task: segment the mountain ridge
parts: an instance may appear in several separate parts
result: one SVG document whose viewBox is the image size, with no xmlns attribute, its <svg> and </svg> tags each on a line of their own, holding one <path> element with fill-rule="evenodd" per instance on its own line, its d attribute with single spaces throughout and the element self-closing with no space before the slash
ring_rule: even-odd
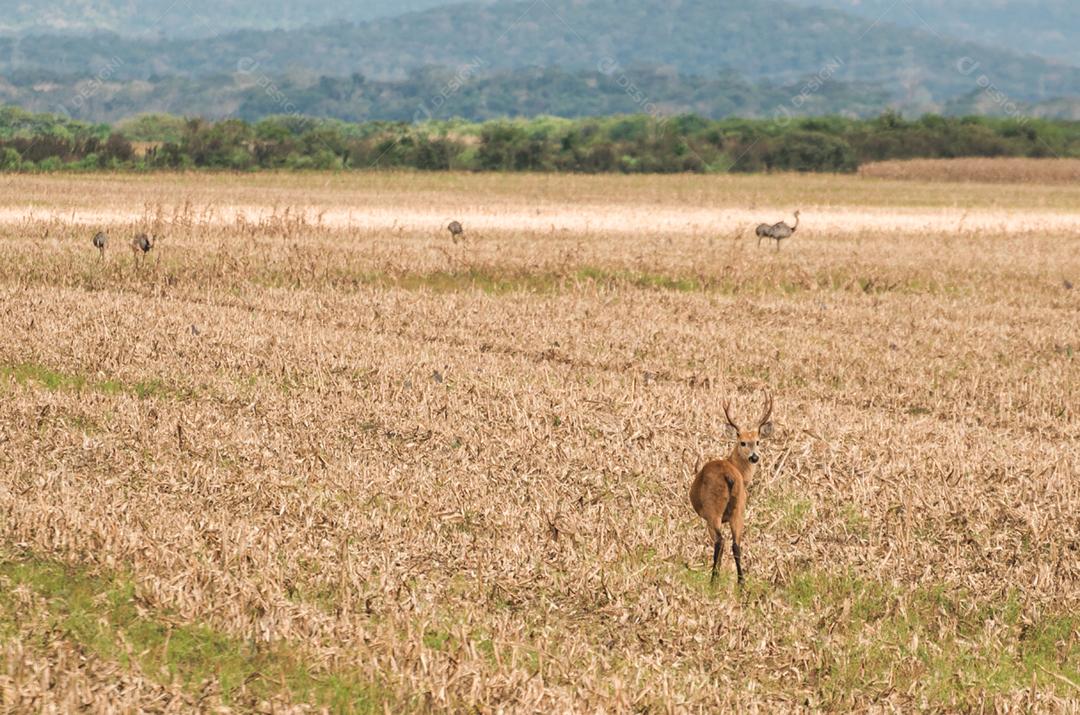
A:
<svg viewBox="0 0 1080 715">
<path fill-rule="evenodd" d="M 778 85 L 791 91 L 774 108 L 781 116 L 820 111 L 821 99 L 856 87 L 879 88 L 878 111 L 893 107 L 913 115 L 967 106 L 991 113 L 1021 113 L 1024 108 L 1058 102 L 1065 107 L 1080 94 L 1080 69 L 972 43 L 941 39 L 928 31 L 878 23 L 841 12 L 803 7 L 788 0 L 762 0 L 750 7 L 736 0 L 677 0 L 661 5 L 640 0 L 504 0 L 445 5 L 372 21 L 292 30 L 246 30 L 200 39 L 134 39 L 103 33 L 79 37 L 47 35 L 0 39 L 0 95 L 14 102 L 27 102 L 27 87 L 55 87 L 55 76 L 79 105 L 102 104 L 100 116 L 115 120 L 115 113 L 103 104 L 112 96 L 138 96 L 138 88 L 182 87 L 188 82 L 203 95 L 214 93 L 209 81 L 219 81 L 223 96 L 253 84 L 280 98 L 262 101 L 282 109 L 309 95 L 312 86 L 325 84 L 330 101 L 303 102 L 351 119 L 363 118 L 359 108 L 342 105 L 337 87 L 344 78 L 403 85 L 388 88 L 394 101 L 441 102 L 499 76 L 501 92 L 516 78 L 523 93 L 531 89 L 529 72 L 536 68 L 557 69 L 572 77 L 560 87 L 543 87 L 536 91 L 580 93 L 580 106 L 617 107 L 613 111 L 647 111 L 646 106 L 667 103 L 710 114 L 709 104 L 687 103 L 686 84 L 702 85 L 735 74 L 767 95 Z M 443 85 L 412 81 L 417 73 L 440 67 L 446 78 Z M 589 92 L 610 94 L 613 88 L 634 102 L 594 102 Z M 866 116 L 867 108 L 853 96 L 849 107 L 833 106 L 835 112 Z M 660 79 L 665 72 L 683 85 L 675 92 Z M 573 74 L 593 73 L 590 83 L 574 85 Z M 488 118 L 487 109 L 479 105 L 471 118 Z M 166 110 L 147 101 L 147 111 Z M 742 92 L 735 85 L 717 91 Z"/>
<path fill-rule="evenodd" d="M 922 28 L 948 37 L 968 39 L 978 44 L 1005 46 L 1017 53 L 1027 53 L 1072 66 L 1080 66 L 1080 15 L 1073 0 L 932 0 L 791 0 L 800 5 L 830 8 L 872 19 L 882 18 L 896 25 Z"/>
<path fill-rule="evenodd" d="M 211 36 L 244 29 L 292 29 L 330 24 L 344 20 L 360 22 L 450 3 L 454 0 L 365 0 L 361 3 L 345 0 L 325 0 L 298 8 L 289 0 L 260 0 L 250 3 L 209 0 L 48 0 L 37 0 L 32 4 L 23 0 L 0 0 L 0 34 L 11 35 L 42 34 L 89 34 L 106 31 L 129 37 L 186 37 Z"/>
<path fill-rule="evenodd" d="M 0 71 L 37 67 L 65 73 L 114 64 L 117 79 L 146 79 L 154 75 L 195 76 L 235 72 L 243 59 L 270 75 L 299 74 L 341 76 L 357 73 L 379 80 L 403 79 L 409 71 L 426 66 L 464 67 L 473 64 L 486 71 L 558 66 L 569 70 L 635 66 L 670 67 L 679 74 L 704 76 L 732 70 L 752 80 L 786 81 L 823 72 L 836 63 L 840 68 L 824 79 L 889 84 L 895 97 L 903 97 L 917 84 L 928 102 L 943 101 L 973 89 L 975 79 L 956 69 L 959 62 L 969 56 L 981 63 L 1000 90 L 1017 100 L 1036 101 L 1080 94 L 1080 69 L 973 44 L 939 39 L 921 30 L 878 24 L 836 11 L 808 9 L 783 0 L 762 0 L 750 8 L 738 0 L 680 0 L 660 6 L 641 0 L 543 0 L 450 5 L 372 21 L 284 31 L 243 31 L 197 40 L 134 40 L 103 34 L 77 38 L 42 35 L 22 39 L 0 38 Z M 763 51 L 761 37 L 785 39 Z"/>
</svg>

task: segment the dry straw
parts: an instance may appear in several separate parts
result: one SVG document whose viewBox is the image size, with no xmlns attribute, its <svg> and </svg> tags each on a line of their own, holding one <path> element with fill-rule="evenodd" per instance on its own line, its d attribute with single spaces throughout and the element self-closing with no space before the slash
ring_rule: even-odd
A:
<svg viewBox="0 0 1080 715">
<path fill-rule="evenodd" d="M 815 210 L 837 216 L 915 207 L 972 210 L 1024 199 L 994 190 L 864 181 L 854 177 L 651 178 L 411 176 L 206 176 L 4 179 L 5 211 L 51 208 L 65 215 L 0 224 L 0 507 L 6 601 L 0 692 L 5 707 L 29 710 L 281 709 L 310 701 L 334 709 L 524 712 L 899 710 L 1076 712 L 1080 578 L 1080 441 L 1077 314 L 1080 303 L 1078 232 L 967 229 L 950 211 L 923 229 L 874 225 L 835 234 L 814 225 Z M 708 586 L 709 544 L 686 496 L 695 460 L 729 452 L 720 403 L 726 395 L 751 405 L 762 384 L 775 395 L 777 433 L 764 454 L 748 505 L 747 585 L 736 591 L 729 559 L 715 590 Z M 347 228 L 319 220 L 323 211 L 433 211 L 475 224 L 563 205 L 595 218 L 635 205 L 671 213 L 709 203 L 719 211 L 754 206 L 765 220 L 801 204 L 804 226 L 781 252 L 754 246 L 753 222 L 665 233 L 652 230 L 485 229 L 454 247 L 440 218 L 428 228 Z M 99 261 L 79 212 L 128 208 L 146 204 L 145 216 L 106 226 L 111 236 L 158 230 L 164 236 L 140 266 L 118 251 Z M 1079 204 L 1075 186 L 1046 187 L 1040 207 L 1005 206 L 1026 223 Z M 206 682 L 199 658 L 224 663 L 241 674 L 231 686 Z M 68 563 L 90 596 L 47 574 Z M 228 207 L 260 205 L 262 210 L 237 220 Z M 181 633 L 200 646 L 178 653 Z"/>
</svg>

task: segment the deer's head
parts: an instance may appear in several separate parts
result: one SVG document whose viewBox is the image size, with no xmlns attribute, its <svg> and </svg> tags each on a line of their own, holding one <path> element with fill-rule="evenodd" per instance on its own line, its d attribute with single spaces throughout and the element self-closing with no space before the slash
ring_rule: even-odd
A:
<svg viewBox="0 0 1080 715">
<path fill-rule="evenodd" d="M 773 425 L 771 421 L 771 415 L 773 404 L 772 397 L 766 393 L 766 402 L 764 411 L 754 428 L 750 429 L 741 428 L 732 417 L 729 400 L 723 403 L 723 409 L 729 433 L 738 440 L 735 449 L 740 457 L 751 464 L 755 464 L 759 461 L 758 446 L 760 440 L 769 438 L 773 433 Z"/>
</svg>

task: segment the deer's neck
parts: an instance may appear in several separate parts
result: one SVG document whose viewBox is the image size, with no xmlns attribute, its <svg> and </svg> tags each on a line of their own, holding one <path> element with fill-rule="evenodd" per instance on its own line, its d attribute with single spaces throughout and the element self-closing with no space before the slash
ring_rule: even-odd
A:
<svg viewBox="0 0 1080 715">
<path fill-rule="evenodd" d="M 753 475 L 755 466 L 749 462 L 746 458 L 742 456 L 737 447 L 734 447 L 728 459 L 739 471 L 742 475 L 745 482 L 749 482 Z"/>
</svg>

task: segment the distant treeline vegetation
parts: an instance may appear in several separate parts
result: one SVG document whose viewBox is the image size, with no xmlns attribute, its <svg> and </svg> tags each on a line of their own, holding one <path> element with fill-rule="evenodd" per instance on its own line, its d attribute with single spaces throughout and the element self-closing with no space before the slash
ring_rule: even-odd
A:
<svg viewBox="0 0 1080 715">
<path fill-rule="evenodd" d="M 30 114 L 15 108 L 0 109 L 0 169 L 8 171 L 206 169 L 238 170 L 411 168 L 422 170 L 618 172 L 820 171 L 849 172 L 866 162 L 895 159 L 973 157 L 1080 157 L 1080 122 L 927 116 L 911 121 L 890 112 L 870 121 L 830 117 L 778 121 L 734 119 L 713 121 L 690 115 L 668 118 L 639 115 L 572 120 L 547 117 L 470 123 L 462 121 L 411 123 L 375 122 L 357 124 L 300 117 L 274 117 L 251 123 L 235 119 L 214 122 L 160 115 L 143 116 L 114 126 L 83 123 L 56 116 Z"/>
<path fill-rule="evenodd" d="M 249 72 L 195 77 L 173 76 L 127 79 L 113 75 L 126 67 L 117 59 L 106 65 L 96 78 L 37 69 L 0 70 L 0 103 L 35 112 L 53 112 L 90 122 L 114 123 L 147 113 L 183 114 L 219 119 L 225 116 L 253 122 L 276 115 L 324 117 L 354 123 L 462 118 L 472 122 L 544 115 L 579 118 L 663 111 L 664 115 L 695 114 L 710 118 L 733 117 L 770 118 L 787 109 L 804 116 L 841 115 L 869 119 L 891 105 L 889 88 L 859 82 L 794 80 L 787 82 L 752 81 L 734 72 L 716 72 L 707 77 L 679 75 L 663 68 L 601 71 L 538 68 L 488 72 L 478 63 L 459 68 L 427 67 L 412 70 L 404 77 L 380 81 L 357 73 L 347 76 L 270 75 L 257 68 Z M 973 84 L 970 91 L 941 105 L 942 115 L 997 114 L 1001 108 L 990 106 L 980 110 L 987 97 Z M 1056 106 L 1024 103 L 1016 107 L 1027 116 L 1058 117 Z"/>
</svg>

